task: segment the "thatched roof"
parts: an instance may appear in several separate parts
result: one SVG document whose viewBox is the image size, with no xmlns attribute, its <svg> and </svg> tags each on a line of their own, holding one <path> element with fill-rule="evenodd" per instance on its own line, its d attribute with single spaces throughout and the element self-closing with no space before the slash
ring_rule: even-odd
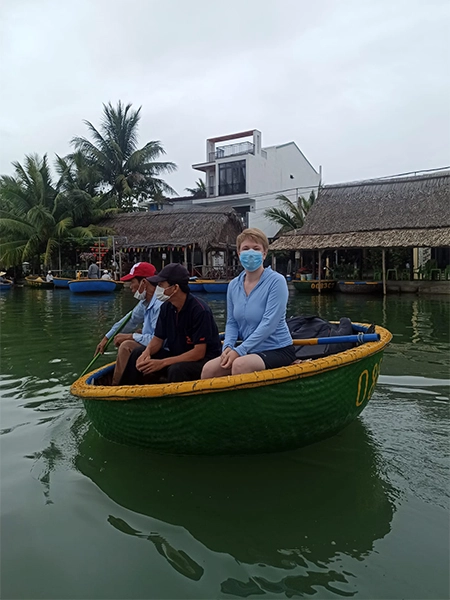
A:
<svg viewBox="0 0 450 600">
<path fill-rule="evenodd" d="M 242 224 L 237 214 L 232 210 L 220 210 L 216 208 L 188 207 L 186 208 L 165 208 L 160 211 L 125 213 L 116 215 L 102 221 L 99 225 L 112 229 L 119 238 L 125 238 L 126 242 L 121 242 L 120 247 L 140 247 L 145 248 L 172 246 L 185 246 L 196 244 L 203 250 L 210 248 L 223 248 L 235 245 L 236 237 L 242 230 Z"/>
<path fill-rule="evenodd" d="M 305 225 L 300 229 L 287 233 L 271 244 L 270 249 L 278 250 L 380 247 L 429 247 L 446 246 L 450 244 L 450 170 L 418 176 L 364 181 L 321 187 L 317 199 L 305 220 Z"/>
</svg>

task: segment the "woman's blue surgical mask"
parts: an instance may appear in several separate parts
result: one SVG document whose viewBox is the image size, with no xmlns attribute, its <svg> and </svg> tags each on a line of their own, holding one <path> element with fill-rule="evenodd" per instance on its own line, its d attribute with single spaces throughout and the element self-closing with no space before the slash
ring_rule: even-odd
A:
<svg viewBox="0 0 450 600">
<path fill-rule="evenodd" d="M 248 249 L 250 250 L 245 250 L 240 253 L 239 258 L 241 264 L 246 271 L 252 272 L 257 270 L 263 263 L 263 253 L 252 249 Z"/>
</svg>

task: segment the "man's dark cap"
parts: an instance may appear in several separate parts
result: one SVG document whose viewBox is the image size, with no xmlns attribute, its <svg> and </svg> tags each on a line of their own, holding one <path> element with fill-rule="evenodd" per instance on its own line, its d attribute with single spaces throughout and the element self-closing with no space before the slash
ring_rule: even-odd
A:
<svg viewBox="0 0 450 600">
<path fill-rule="evenodd" d="M 188 270 L 182 265 L 178 263 L 170 263 L 161 270 L 158 275 L 151 276 L 146 278 L 150 283 L 156 286 L 160 282 L 166 281 L 171 284 L 188 284 L 190 275 Z"/>
</svg>

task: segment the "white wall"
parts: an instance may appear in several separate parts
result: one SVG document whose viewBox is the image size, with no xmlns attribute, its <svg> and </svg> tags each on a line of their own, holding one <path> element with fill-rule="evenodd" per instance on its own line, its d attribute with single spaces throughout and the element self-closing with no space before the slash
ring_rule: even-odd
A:
<svg viewBox="0 0 450 600">
<path fill-rule="evenodd" d="M 295 202 L 296 196 L 296 187 L 299 195 L 308 198 L 312 189 L 317 193 L 319 182 L 319 175 L 307 160 L 295 144 L 292 142 L 284 145 L 263 148 L 267 154 L 267 158 L 259 154 L 249 154 L 224 158 L 216 161 L 216 186 L 218 179 L 218 164 L 232 162 L 236 160 L 246 160 L 247 194 L 208 199 L 206 203 L 204 199 L 193 200 L 193 204 L 202 204 L 210 206 L 214 204 L 218 206 L 225 204 L 239 206 L 250 205 L 249 222 L 249 227 L 257 227 L 264 231 L 268 237 L 273 237 L 281 227 L 264 217 L 264 211 L 271 207 L 280 207 L 280 202 L 275 198 L 279 194 L 284 194 Z"/>
<path fill-rule="evenodd" d="M 265 218 L 264 211 L 272 207 L 280 208 L 280 202 L 275 198 L 279 194 L 283 194 L 295 202 L 297 195 L 308 198 L 313 189 L 317 194 L 319 182 L 319 175 L 293 142 L 282 146 L 266 148 L 267 159 L 260 157 L 250 157 L 247 172 L 249 196 L 255 200 L 255 209 L 249 216 L 249 226 L 257 227 L 264 231 L 268 237 L 273 237 L 281 227 Z"/>
</svg>

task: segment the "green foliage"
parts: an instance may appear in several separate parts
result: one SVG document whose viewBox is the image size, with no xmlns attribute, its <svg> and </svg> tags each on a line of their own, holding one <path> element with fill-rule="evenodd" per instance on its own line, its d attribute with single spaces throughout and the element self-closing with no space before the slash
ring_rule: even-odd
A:
<svg viewBox="0 0 450 600">
<path fill-rule="evenodd" d="M 194 183 L 196 184 L 194 188 L 185 188 L 185 190 L 191 194 L 193 198 L 206 198 L 207 195 L 205 182 L 200 178 Z"/>
<path fill-rule="evenodd" d="M 109 103 L 103 106 L 103 120 L 98 131 L 90 121 L 85 121 L 93 141 L 87 139 L 83 137 L 74 137 L 71 144 L 84 157 L 86 164 L 93 168 L 97 169 L 100 179 L 106 187 L 106 194 L 111 197 L 115 197 L 117 207 L 126 210 L 132 210 L 137 200 L 142 193 L 150 195 L 163 192 L 173 194 L 177 193 L 161 178 L 161 174 L 173 172 L 177 166 L 171 162 L 157 162 L 158 158 L 165 153 L 160 141 L 150 141 L 141 148 L 137 147 L 137 134 L 141 108 L 132 111 L 132 104 L 123 105 L 120 100 L 116 108 Z"/>
<path fill-rule="evenodd" d="M 131 104 L 125 105 L 120 102 L 115 108 L 110 104 L 104 105 L 103 120 L 98 131 L 90 122 L 86 122 L 93 141 L 77 136 L 72 141 L 75 151 L 67 157 L 56 156 L 55 170 L 58 178 L 53 182 L 46 154 L 42 159 L 36 155 L 26 156 L 23 165 L 18 162 L 13 163 L 15 175 L 0 177 L 0 261 L 4 264 L 16 265 L 26 260 L 35 260 L 37 267 L 43 262 L 50 266 L 52 256 L 64 243 L 68 249 L 74 243 L 82 245 L 95 237 L 111 235 L 116 232 L 100 226 L 99 222 L 107 216 L 125 209 L 134 210 L 137 198 L 162 199 L 165 193 L 175 194 L 174 190 L 161 178 L 162 174 L 172 172 L 177 167 L 171 162 L 158 162 L 159 157 L 165 153 L 159 141 L 151 141 L 139 149 L 137 145 L 137 134 L 141 108 L 132 111 Z"/>
<path fill-rule="evenodd" d="M 276 199 L 280 202 L 281 207 L 277 208 L 273 207 L 266 210 L 264 214 L 270 220 L 280 225 L 282 233 L 301 228 L 304 224 L 304 220 L 308 212 L 312 206 L 315 200 L 315 193 L 312 191 L 307 201 L 304 197 L 299 197 L 297 201 L 294 202 L 284 195 L 277 195 Z"/>
<path fill-rule="evenodd" d="M 51 257 L 64 241 L 91 238 L 101 234 L 103 230 L 93 224 L 107 214 L 110 209 L 105 207 L 105 199 L 101 197 L 92 198 L 88 193 L 77 186 L 77 170 L 70 162 L 66 163 L 63 159 L 57 158 L 57 167 L 61 175 L 56 185 L 52 180 L 46 154 L 42 159 L 36 155 L 25 156 L 24 166 L 17 162 L 13 163 L 15 170 L 15 176 L 5 176 L 0 179 L 0 234 L 2 241 L 0 245 L 0 261 L 4 264 L 16 265 L 26 260 L 35 260 L 40 265 L 39 255 L 43 255 L 43 262 L 47 265 L 51 265 Z"/>
</svg>

